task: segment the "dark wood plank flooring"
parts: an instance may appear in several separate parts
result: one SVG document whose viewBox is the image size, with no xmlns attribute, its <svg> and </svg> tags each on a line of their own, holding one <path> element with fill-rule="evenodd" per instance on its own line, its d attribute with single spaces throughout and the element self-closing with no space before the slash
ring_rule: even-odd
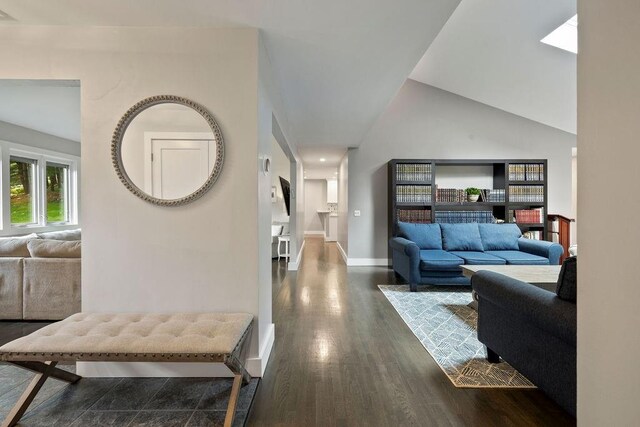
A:
<svg viewBox="0 0 640 427">
<path fill-rule="evenodd" d="M 415 337 L 376 286 L 397 281 L 390 269 L 377 267 L 345 267 L 335 243 L 324 243 L 322 239 L 310 238 L 306 242 L 301 269 L 296 273 L 289 273 L 280 286 L 276 280 L 282 272 L 274 273 L 274 318 L 276 338 L 266 373 L 259 386 L 247 424 L 254 426 L 508 426 L 575 425 L 575 420 L 538 390 L 466 389 L 455 388 Z"/>
</svg>

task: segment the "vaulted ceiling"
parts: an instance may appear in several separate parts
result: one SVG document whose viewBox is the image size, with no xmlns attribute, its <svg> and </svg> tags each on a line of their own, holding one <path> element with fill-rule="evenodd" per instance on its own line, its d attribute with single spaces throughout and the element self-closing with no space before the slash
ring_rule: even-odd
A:
<svg viewBox="0 0 640 427">
<path fill-rule="evenodd" d="M 366 132 L 386 107 L 461 0 L 325 0 L 321 1 L 301 0 L 57 0 L 0 0 L 0 9 L 15 19 L 14 24 L 32 25 L 131 26 L 210 26 L 215 27 L 248 26 L 262 29 L 274 74 L 282 94 L 285 111 L 291 128 L 290 135 L 300 147 L 323 145 L 337 147 L 357 146 Z"/>
<path fill-rule="evenodd" d="M 571 133 L 576 133 L 577 98 L 576 79 L 576 54 L 539 42 L 548 34 L 576 14 L 576 0 L 548 0 L 540 1 L 510 0 L 463 0 L 411 74 L 410 78 Z"/>
</svg>

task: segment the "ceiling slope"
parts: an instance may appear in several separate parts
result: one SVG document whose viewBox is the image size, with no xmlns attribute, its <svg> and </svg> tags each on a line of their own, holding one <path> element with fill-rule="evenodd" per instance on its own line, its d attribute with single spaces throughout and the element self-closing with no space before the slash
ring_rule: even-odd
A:
<svg viewBox="0 0 640 427">
<path fill-rule="evenodd" d="M 576 87 L 576 55 L 543 43 L 539 41 L 576 13 L 576 0 L 519 1 L 507 0 L 463 0 L 411 74 L 410 78 L 571 133 L 576 133 L 577 96 Z"/>
<path fill-rule="evenodd" d="M 282 94 L 285 112 L 291 125 L 291 135 L 300 147 L 323 145 L 342 147 L 358 146 L 366 132 L 383 111 L 457 6 L 460 0 L 327 0 L 323 1 L 277 0 L 139 0 L 135 2 L 128 0 L 0 0 L 0 9 L 15 18 L 14 24 L 34 25 L 179 26 L 250 26 L 262 29 L 274 74 Z"/>
</svg>

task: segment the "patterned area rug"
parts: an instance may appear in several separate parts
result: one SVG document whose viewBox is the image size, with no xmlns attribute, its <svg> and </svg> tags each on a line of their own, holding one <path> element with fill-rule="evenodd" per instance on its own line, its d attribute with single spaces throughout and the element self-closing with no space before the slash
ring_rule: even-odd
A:
<svg viewBox="0 0 640 427">
<path fill-rule="evenodd" d="M 412 293 L 407 285 L 378 285 L 381 290 L 414 334 L 456 387 L 471 388 L 536 388 L 533 384 L 506 362 L 495 364 L 487 362 L 484 346 L 478 341 L 476 329 L 477 321 L 477 312 L 466 305 L 473 301 L 469 290 L 457 290 L 435 287 Z"/>
</svg>

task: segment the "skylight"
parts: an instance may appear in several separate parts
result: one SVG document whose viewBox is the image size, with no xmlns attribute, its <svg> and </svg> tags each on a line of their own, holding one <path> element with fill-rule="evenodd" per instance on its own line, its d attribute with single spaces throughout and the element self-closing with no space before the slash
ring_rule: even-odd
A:
<svg viewBox="0 0 640 427">
<path fill-rule="evenodd" d="M 567 51 L 577 54 L 578 50 L 578 35 L 577 31 L 578 23 L 578 19 L 577 14 L 559 27 L 541 40 L 541 42 Z"/>
</svg>

